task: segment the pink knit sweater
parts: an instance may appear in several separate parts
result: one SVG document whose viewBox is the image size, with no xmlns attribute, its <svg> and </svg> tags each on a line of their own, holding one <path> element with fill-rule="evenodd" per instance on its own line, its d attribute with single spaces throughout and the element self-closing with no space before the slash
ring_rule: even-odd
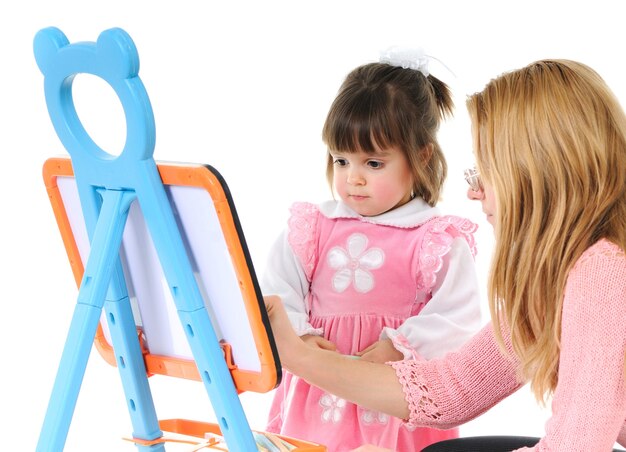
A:
<svg viewBox="0 0 626 452">
<path fill-rule="evenodd" d="M 626 393 L 624 360 L 626 355 L 626 258 L 623 251 L 613 243 L 602 240 L 587 249 L 571 271 L 566 284 L 562 316 L 561 345 L 558 384 L 552 399 L 552 417 L 546 422 L 546 434 L 535 447 L 519 449 L 525 451 L 576 451 L 593 452 L 610 451 L 616 441 L 626 446 Z M 408 424 L 441 428 L 448 428 L 462 424 L 478 416 L 525 384 L 518 380 L 518 361 L 501 353 L 490 323 L 462 348 L 442 359 L 429 361 L 402 361 L 392 364 L 403 387 L 410 410 Z M 507 347 L 511 353 L 511 344 L 507 341 Z"/>
</svg>

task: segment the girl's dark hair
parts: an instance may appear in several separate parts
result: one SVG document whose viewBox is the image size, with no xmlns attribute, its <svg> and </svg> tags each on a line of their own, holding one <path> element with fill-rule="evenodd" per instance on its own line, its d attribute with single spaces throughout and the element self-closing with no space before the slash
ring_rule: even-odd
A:
<svg viewBox="0 0 626 452">
<path fill-rule="evenodd" d="M 436 137 L 440 123 L 446 117 L 451 115 L 454 107 L 450 91 L 447 85 L 431 75 L 426 77 L 420 71 L 379 63 L 370 63 L 357 68 L 348 74 L 329 110 L 322 132 L 322 138 L 330 151 L 374 153 L 378 149 L 396 148 L 405 154 L 411 167 L 414 179 L 413 188 L 414 195 L 422 198 L 433 207 L 439 199 L 447 172 L 447 164 Z M 333 170 L 333 160 L 329 153 L 327 164 L 327 177 L 332 188 Z"/>
</svg>

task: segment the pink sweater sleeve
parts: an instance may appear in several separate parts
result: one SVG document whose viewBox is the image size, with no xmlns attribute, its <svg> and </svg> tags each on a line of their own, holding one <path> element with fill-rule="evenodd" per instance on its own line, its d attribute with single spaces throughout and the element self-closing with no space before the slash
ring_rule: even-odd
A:
<svg viewBox="0 0 626 452">
<path fill-rule="evenodd" d="M 626 259 L 621 249 L 606 241 L 600 241 L 585 252 L 571 272 L 566 286 L 562 317 L 559 381 L 552 401 L 552 415 L 546 425 L 546 433 L 537 446 L 520 450 L 542 452 L 567 451 L 609 451 L 617 439 L 621 444 L 626 437 L 624 425 L 626 417 L 625 357 L 626 352 Z M 423 361 L 404 361 L 393 364 L 404 390 L 410 409 L 409 424 L 446 428 L 458 425 L 476 417 L 521 386 L 516 377 L 517 363 L 503 355 L 495 342 L 492 329 L 489 324 L 457 353 L 449 354 L 443 360 Z"/>
<path fill-rule="evenodd" d="M 395 369 L 403 388 L 410 411 L 409 426 L 426 426 L 443 429 L 455 427 L 468 421 L 483 413 L 504 398 L 520 388 L 522 384 L 517 378 L 517 363 L 511 358 L 503 354 L 494 336 L 492 325 L 488 324 L 467 343 L 456 352 L 450 353 L 443 358 L 426 361 L 408 360 L 390 363 Z"/>
</svg>

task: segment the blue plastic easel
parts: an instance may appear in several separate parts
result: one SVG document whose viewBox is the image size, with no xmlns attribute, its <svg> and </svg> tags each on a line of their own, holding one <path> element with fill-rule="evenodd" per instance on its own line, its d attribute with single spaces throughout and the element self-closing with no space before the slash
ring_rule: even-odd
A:
<svg viewBox="0 0 626 452">
<path fill-rule="evenodd" d="M 86 367 L 101 315 L 104 309 L 133 427 L 133 438 L 151 441 L 162 436 L 150 389 L 119 255 L 120 247 L 130 205 L 136 199 L 140 204 L 195 361 L 218 420 L 218 424 L 230 450 L 248 452 L 257 448 L 194 275 L 153 157 L 155 138 L 154 116 L 147 93 L 138 75 L 139 61 L 137 50 L 130 36 L 118 27 L 101 33 L 96 42 L 71 43 L 59 29 L 51 27 L 38 32 L 34 40 L 35 59 L 44 77 L 45 96 L 50 117 L 60 140 L 71 156 L 82 209 L 90 241 L 90 250 L 68 334 L 37 446 L 37 451 L 61 451 L 64 447 Z M 74 77 L 81 73 L 95 75 L 109 83 L 119 97 L 126 117 L 127 133 L 125 146 L 119 156 L 110 155 L 97 146 L 85 130 L 75 110 L 71 91 Z M 137 444 L 138 450 L 165 451 L 163 443 L 148 446 Z"/>
</svg>

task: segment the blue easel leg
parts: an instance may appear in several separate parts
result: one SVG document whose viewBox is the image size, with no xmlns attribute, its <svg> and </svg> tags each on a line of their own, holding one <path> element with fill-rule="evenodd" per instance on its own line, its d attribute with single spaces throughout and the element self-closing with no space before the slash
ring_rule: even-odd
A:
<svg viewBox="0 0 626 452">
<path fill-rule="evenodd" d="M 87 363 L 100 316 L 101 310 L 96 307 L 82 304 L 78 304 L 75 309 L 65 347 L 62 356 L 37 447 L 36 451 L 62 451 L 64 446 Z"/>
<path fill-rule="evenodd" d="M 119 372 L 122 382 L 130 416 L 133 427 L 133 437 L 148 440 L 158 439 L 162 436 L 147 376 L 143 357 L 137 335 L 136 327 L 128 296 L 116 301 L 106 301 L 105 308 L 110 334 Z M 165 447 L 162 443 L 151 446 L 144 446 L 137 444 L 137 449 L 141 451 L 160 452 L 165 451 Z"/>
<path fill-rule="evenodd" d="M 228 446 L 229 451 L 238 452 L 246 452 L 258 450 L 231 375 L 226 365 L 222 350 L 216 337 L 206 309 L 202 309 L 194 312 L 185 312 L 179 311 L 179 316 L 182 322 L 201 377 L 210 399 L 218 421 L 219 426 Z"/>
<path fill-rule="evenodd" d="M 79 291 L 78 299 L 59 366 L 36 451 L 50 451 L 55 452 L 63 450 L 95 335 L 114 266 L 119 259 L 119 250 L 131 200 L 135 197 L 133 192 L 108 190 L 104 192 L 102 207 L 92 236 L 91 249 Z"/>
<path fill-rule="evenodd" d="M 138 179 L 138 186 L 145 188 L 137 192 L 146 221 L 168 283 L 172 293 L 176 307 L 200 374 L 210 398 L 222 432 L 230 451 L 237 452 L 248 452 L 258 450 L 231 375 L 225 362 L 223 353 L 195 278 L 171 209 L 163 208 L 169 204 L 154 162 L 145 162 L 152 168 L 147 167 L 145 172 L 140 175 L 146 179 Z"/>
</svg>

